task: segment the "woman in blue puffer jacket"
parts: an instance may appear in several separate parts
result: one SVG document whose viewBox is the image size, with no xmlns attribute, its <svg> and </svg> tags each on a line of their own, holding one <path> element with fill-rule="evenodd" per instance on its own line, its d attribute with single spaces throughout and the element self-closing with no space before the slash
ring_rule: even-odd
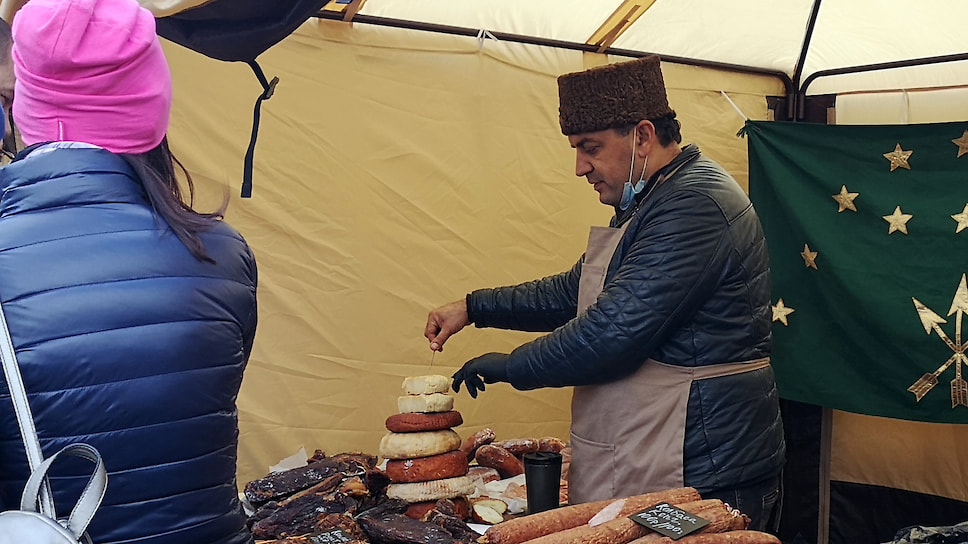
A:
<svg viewBox="0 0 968 544">
<path fill-rule="evenodd" d="M 16 77 L 14 119 L 28 148 L 0 172 L 0 293 L 42 446 L 47 457 L 71 442 L 87 442 L 100 451 L 110 476 L 106 496 L 88 531 L 95 543 L 184 544 L 251 544 L 235 481 L 238 432 L 236 400 L 256 330 L 256 263 L 244 239 L 216 214 L 198 214 L 182 198 L 166 139 L 171 98 L 171 77 L 155 31 L 154 18 L 133 0 L 31 0 L 15 17 L 13 57 Z M 29 470 L 5 382 L 0 381 L 0 509 L 16 508 Z M 67 514 L 85 483 L 91 466 L 66 464 L 53 478 L 54 495 L 61 514 Z"/>
</svg>

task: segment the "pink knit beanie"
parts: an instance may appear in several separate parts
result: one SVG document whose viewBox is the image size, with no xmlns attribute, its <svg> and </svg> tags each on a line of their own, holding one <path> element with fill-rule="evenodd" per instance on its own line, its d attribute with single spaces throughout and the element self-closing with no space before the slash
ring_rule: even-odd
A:
<svg viewBox="0 0 968 544">
<path fill-rule="evenodd" d="M 94 144 L 116 153 L 143 153 L 157 146 L 167 132 L 172 93 L 170 72 L 155 30 L 155 21 L 151 13 L 133 0 L 29 0 L 14 17 L 12 55 L 16 79 L 13 117 L 26 145 L 48 141 L 76 141 Z"/>
</svg>

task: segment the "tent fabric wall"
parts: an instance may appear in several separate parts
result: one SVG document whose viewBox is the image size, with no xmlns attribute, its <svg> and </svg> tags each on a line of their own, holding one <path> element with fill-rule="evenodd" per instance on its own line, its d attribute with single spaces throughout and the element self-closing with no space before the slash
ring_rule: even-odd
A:
<svg viewBox="0 0 968 544">
<path fill-rule="evenodd" d="M 193 175 L 200 210 L 216 208 L 225 194 L 232 195 L 226 218 L 249 240 L 260 266 L 260 325 L 240 396 L 239 484 L 264 475 L 270 465 L 301 448 L 376 453 L 386 417 L 395 412 L 403 376 L 431 373 L 451 374 L 467 359 L 487 351 L 509 351 L 534 334 L 469 328 L 452 339 L 429 367 L 431 354 L 422 335 L 427 312 L 476 288 L 521 282 L 568 269 L 582 254 L 589 226 L 606 224 L 610 214 L 584 179 L 574 177 L 574 156 L 557 125 L 557 75 L 609 60 L 601 56 L 535 46 L 312 19 L 259 58 L 267 75 L 281 78 L 275 94 L 263 107 L 252 199 L 236 199 L 254 95 L 260 87 L 245 64 L 218 62 L 166 42 L 175 90 L 170 137 L 173 150 Z M 726 167 L 746 187 L 746 143 L 734 135 L 744 122 L 723 93 L 749 118 L 766 119 L 766 95 L 782 94 L 782 85 L 773 79 L 663 64 L 671 102 L 683 124 L 684 142 L 694 142 Z M 499 383 L 474 400 L 462 392 L 455 401 L 466 422 L 456 430 L 463 436 L 489 425 L 500 438 L 551 435 L 568 438 L 570 389 L 519 392 Z"/>
<path fill-rule="evenodd" d="M 941 424 L 906 421 L 834 411 L 832 421 L 831 480 L 900 489 L 968 502 L 968 461 L 960 454 L 968 449 L 968 430 L 965 425 Z M 886 437 L 890 437 L 890 447 L 885 449 Z"/>
<path fill-rule="evenodd" d="M 846 94 L 837 97 L 836 118 L 838 124 L 897 124 L 945 122 L 963 120 L 968 120 L 968 88 L 954 88 L 912 91 Z"/>
</svg>

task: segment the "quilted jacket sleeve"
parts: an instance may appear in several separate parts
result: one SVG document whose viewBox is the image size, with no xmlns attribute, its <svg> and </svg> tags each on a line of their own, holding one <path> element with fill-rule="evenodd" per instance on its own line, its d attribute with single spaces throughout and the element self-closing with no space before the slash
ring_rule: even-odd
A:
<svg viewBox="0 0 968 544">
<path fill-rule="evenodd" d="M 475 326 L 537 332 L 548 332 L 560 327 L 575 316 L 577 309 L 578 288 L 583 257 L 569 270 L 556 275 L 513 286 L 476 290 L 467 297 L 469 318 Z"/>
<path fill-rule="evenodd" d="M 663 344 L 668 337 L 687 323 L 717 286 L 732 246 L 729 222 L 717 202 L 708 195 L 698 191 L 679 189 L 658 197 L 634 218 L 611 264 L 604 289 L 597 301 L 582 314 L 551 333 L 514 349 L 509 360 L 510 384 L 519 389 L 604 383 L 632 373 Z"/>
<path fill-rule="evenodd" d="M 243 325 L 242 335 L 244 360 L 248 361 L 253 347 L 258 321 L 258 307 L 256 293 L 256 287 L 258 283 L 258 271 L 255 258 L 250 247 L 246 245 L 245 247 L 247 267 L 247 273 L 251 279 L 252 291 L 252 304 L 250 313 Z"/>
</svg>

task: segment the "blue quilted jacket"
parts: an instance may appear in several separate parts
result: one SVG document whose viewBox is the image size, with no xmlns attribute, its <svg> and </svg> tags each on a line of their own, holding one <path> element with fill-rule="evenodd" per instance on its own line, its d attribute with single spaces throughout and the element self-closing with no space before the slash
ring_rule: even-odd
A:
<svg viewBox="0 0 968 544">
<path fill-rule="evenodd" d="M 139 182 L 123 158 L 101 149 L 58 149 L 22 159 L 0 169 L 0 297 L 14 343 L 45 457 L 74 441 L 88 442 L 100 451 L 110 476 L 106 496 L 88 531 L 96 544 L 246 544 L 252 542 L 240 504 L 235 478 L 238 433 L 236 400 L 256 329 L 256 263 L 242 236 L 223 222 L 201 235 L 206 250 L 217 264 L 198 261 L 152 212 Z M 28 470 L 6 383 L 0 379 L 0 509 L 17 508 Z M 68 514 L 93 465 L 80 460 L 55 468 L 52 482 L 59 514 Z"/>
<path fill-rule="evenodd" d="M 760 223 L 746 194 L 720 166 L 701 155 L 697 147 L 688 145 L 664 171 L 680 168 L 631 213 L 613 219 L 611 227 L 631 222 L 607 270 L 604 289 L 597 302 L 576 318 L 581 260 L 569 271 L 520 285 L 475 291 L 468 296 L 468 313 L 475 326 L 551 332 L 513 350 L 507 367 L 511 385 L 519 389 L 597 384 L 619 379 L 636 371 L 646 359 L 688 367 L 754 360 L 771 355 L 771 316 L 768 253 Z M 683 461 L 685 483 L 703 493 L 725 490 L 757 482 L 779 474 L 786 454 L 772 368 L 694 382 L 689 397 Z M 637 399 L 616 399 L 615 402 L 635 403 Z"/>
</svg>

